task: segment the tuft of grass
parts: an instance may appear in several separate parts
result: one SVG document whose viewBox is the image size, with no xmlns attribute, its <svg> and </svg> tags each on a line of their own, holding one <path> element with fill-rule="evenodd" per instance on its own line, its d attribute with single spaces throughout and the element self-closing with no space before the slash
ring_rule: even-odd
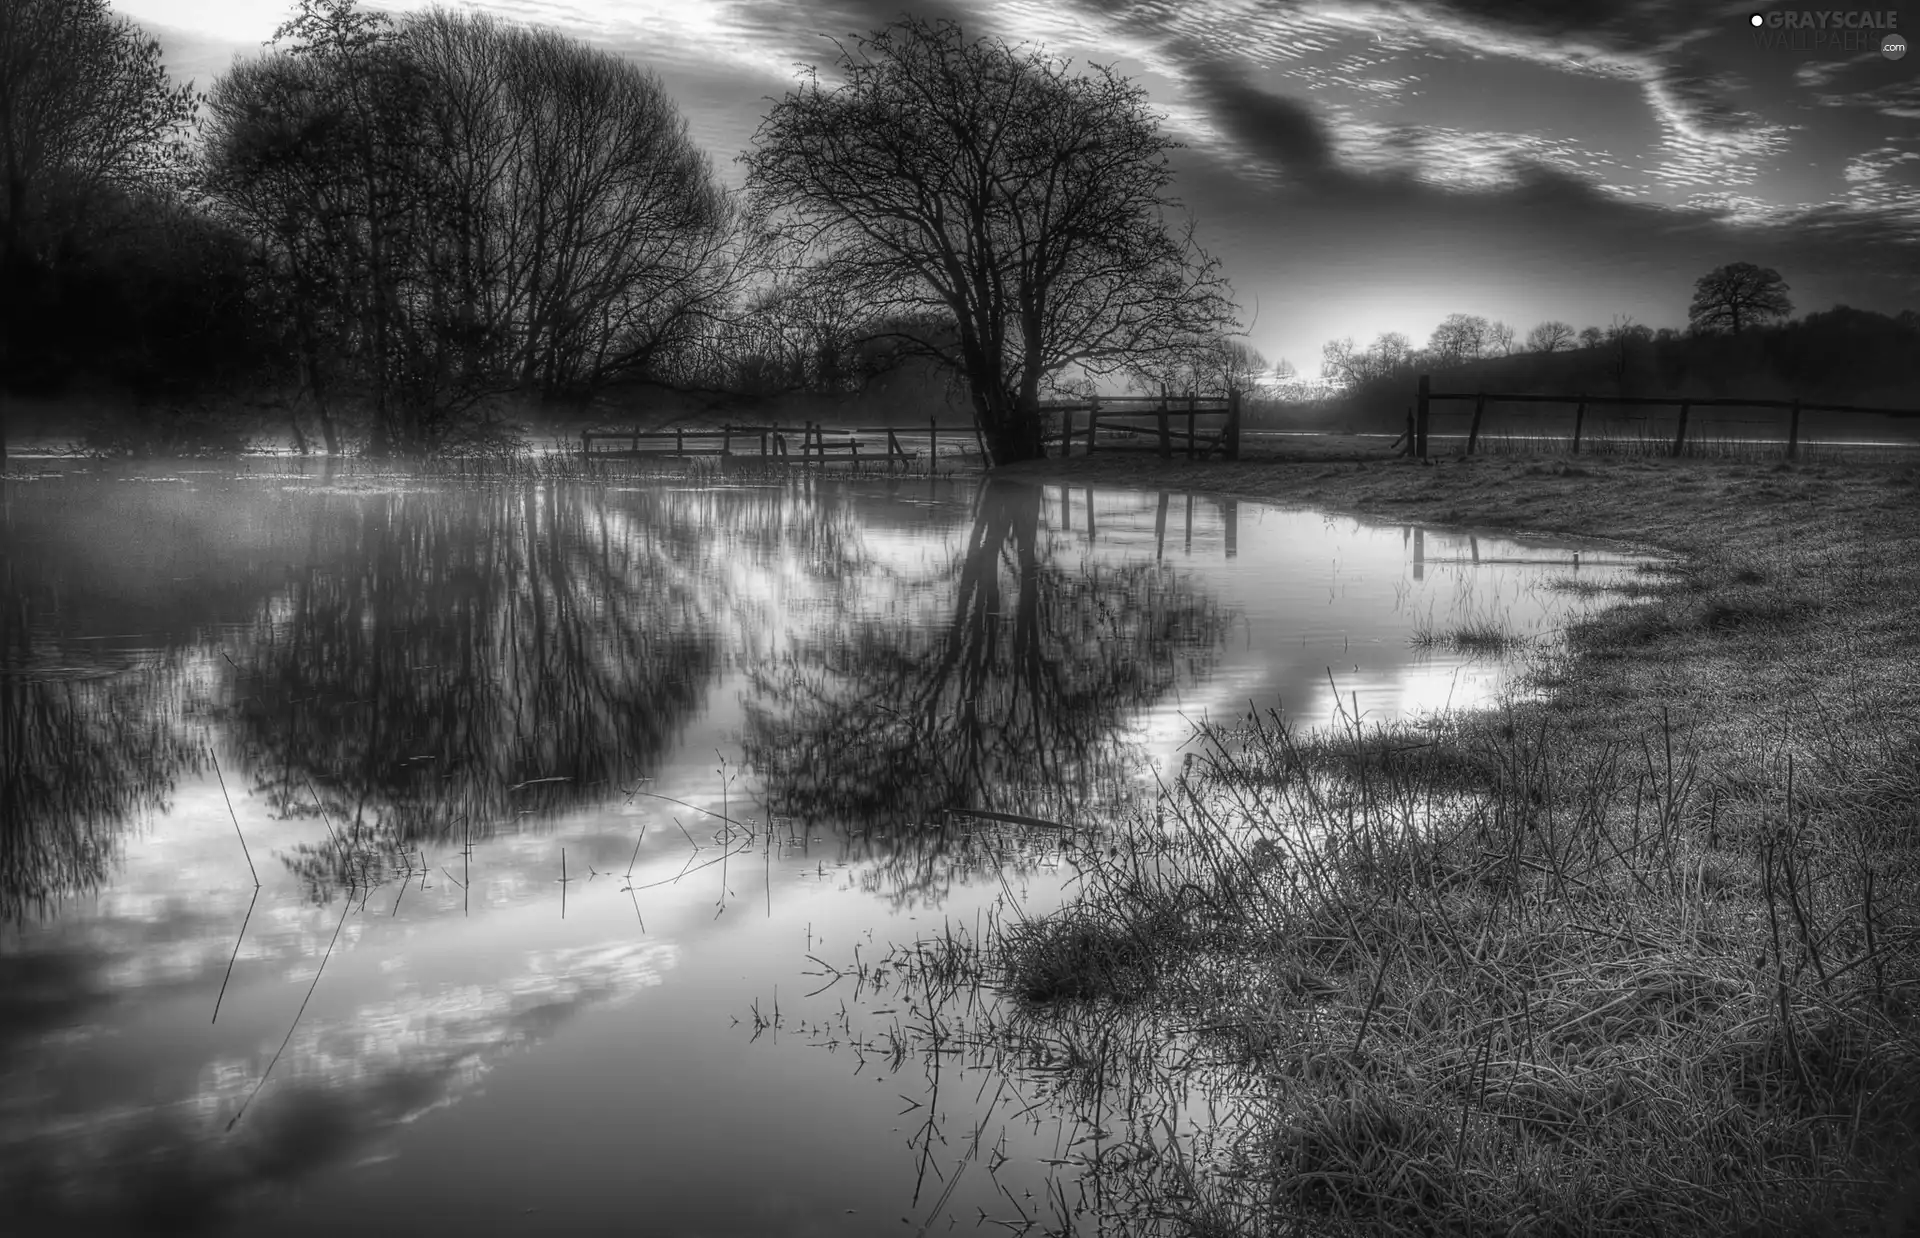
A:
<svg viewBox="0 0 1920 1238">
<path fill-rule="evenodd" d="M 1409 637 L 1410 646 L 1425 650 L 1441 650 L 1476 657 L 1495 657 L 1510 654 L 1529 646 L 1528 638 L 1508 631 L 1498 619 L 1493 617 L 1480 617 L 1443 629 L 1435 629 L 1428 620 L 1418 622 Z"/>
</svg>

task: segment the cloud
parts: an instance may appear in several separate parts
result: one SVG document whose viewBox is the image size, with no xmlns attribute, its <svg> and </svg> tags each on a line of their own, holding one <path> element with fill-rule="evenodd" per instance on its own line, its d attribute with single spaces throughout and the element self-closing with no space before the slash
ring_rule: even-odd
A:
<svg viewBox="0 0 1920 1238">
<path fill-rule="evenodd" d="M 15 1091 L 56 1074 L 67 1041 L 43 1037 L 37 1046 L 9 1045 L 17 1072 L 7 1094 L 0 1094 L 0 1187 L 17 1219 L 70 1232 L 122 1232 L 151 1227 L 182 1233 L 206 1228 L 255 1190 L 311 1173 L 363 1150 L 388 1130 L 463 1098 L 503 1057 L 543 1042 L 580 1011 L 619 1003 L 660 982 L 678 958 L 672 945 L 615 941 L 595 946 L 529 952 L 516 970 L 487 985 L 447 985 L 422 992 L 405 985 L 392 996 L 325 1019 L 310 1014 L 297 1025 L 282 1060 L 232 1133 L 226 1126 L 263 1078 L 277 1035 L 247 1057 L 206 1062 L 189 1093 L 132 1100 L 89 1090 L 90 1101 L 73 1110 Z M 67 959 L 85 976 L 86 959 Z M 303 967 L 294 979 L 303 983 L 313 974 Z"/>
</svg>

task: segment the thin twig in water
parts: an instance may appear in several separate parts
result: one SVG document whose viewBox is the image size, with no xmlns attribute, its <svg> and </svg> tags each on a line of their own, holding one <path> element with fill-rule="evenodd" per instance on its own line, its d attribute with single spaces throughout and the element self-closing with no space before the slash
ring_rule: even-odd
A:
<svg viewBox="0 0 1920 1238">
<path fill-rule="evenodd" d="M 220 990 L 216 1000 L 216 1005 L 210 1023 L 217 1023 L 218 1013 L 236 961 L 238 951 L 243 940 L 246 929 L 250 923 L 251 914 L 257 903 L 260 886 L 256 883 L 242 927 L 236 938 L 236 943 Z"/>
<path fill-rule="evenodd" d="M 242 845 L 243 851 L 253 877 L 256 890 L 260 885 L 258 875 L 252 861 L 229 796 L 217 760 L 210 746 L 206 750 L 212 763 L 231 817 Z"/>
<path fill-rule="evenodd" d="M 226 1130 L 231 1131 L 260 1092 L 291 1039 L 324 971 L 352 903 L 348 898 L 343 904 L 342 914 L 315 976 L 289 1030 L 258 1083 L 228 1124 Z"/>
</svg>

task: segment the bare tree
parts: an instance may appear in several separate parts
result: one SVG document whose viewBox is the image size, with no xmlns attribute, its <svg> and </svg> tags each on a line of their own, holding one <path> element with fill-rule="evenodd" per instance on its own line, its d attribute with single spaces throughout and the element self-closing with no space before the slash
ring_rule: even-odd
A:
<svg viewBox="0 0 1920 1238">
<path fill-rule="evenodd" d="M 1588 326 L 1580 330 L 1578 337 L 1581 347 L 1589 349 L 1599 347 L 1604 341 L 1605 335 L 1601 328 L 1594 326 Z"/>
<path fill-rule="evenodd" d="M 1617 315 L 1606 331 L 1605 338 L 1612 351 L 1611 368 L 1616 379 L 1624 379 L 1632 353 L 1639 347 L 1651 343 L 1654 335 L 1650 327 L 1632 322 L 1631 316 Z"/>
<path fill-rule="evenodd" d="M 1726 329 L 1737 336 L 1743 328 L 1771 318 L 1785 317 L 1793 311 L 1787 295 L 1789 288 L 1777 271 L 1741 261 L 1717 268 L 1696 281 L 1694 296 L 1689 308 L 1689 323 L 1698 334 Z"/>
<path fill-rule="evenodd" d="M 1504 357 L 1513 354 L 1515 343 L 1515 329 L 1505 322 L 1497 321 L 1492 323 L 1487 333 L 1486 346 L 1491 351 L 1496 351 Z"/>
<path fill-rule="evenodd" d="M 711 365 L 714 326 L 730 309 L 743 270 L 732 205 L 656 77 L 642 68 L 554 33 L 504 25 L 481 15 L 432 10 L 403 21 L 400 35 L 429 80 L 438 171 L 454 180 L 453 204 L 459 229 L 451 256 L 479 255 L 472 292 L 482 296 L 484 326 L 509 352 L 507 363 L 518 386 L 550 398 L 582 396 L 621 376 L 686 381 Z"/>
<path fill-rule="evenodd" d="M 212 197 L 268 252 L 297 343 L 303 387 L 334 447 L 328 404 L 341 380 L 358 379 L 371 397 L 373 450 L 424 450 L 489 433 L 486 397 L 514 389 L 550 398 L 580 398 L 616 379 L 636 377 L 672 383 L 714 369 L 719 323 L 731 311 L 744 262 L 731 203 L 655 78 L 633 65 L 552 34 L 439 10 L 392 22 L 346 0 L 306 0 L 280 32 L 288 49 L 238 66 L 218 83 L 211 104 L 205 163 Z"/>
<path fill-rule="evenodd" d="M 1210 397 L 1224 397 L 1233 391 L 1247 392 L 1253 384 L 1255 376 L 1269 368 L 1267 359 L 1243 339 L 1217 334 L 1210 337 L 1193 340 L 1183 352 L 1157 355 L 1151 362 L 1133 367 L 1129 376 L 1131 386 L 1150 393 L 1164 391 Z"/>
<path fill-rule="evenodd" d="M 1352 337 L 1345 337 L 1340 339 L 1328 341 L 1323 347 L 1322 353 L 1321 374 L 1324 379 L 1343 386 L 1352 386 L 1365 377 L 1365 364 L 1364 353 L 1357 351 Z"/>
<path fill-rule="evenodd" d="M 1415 352 L 1409 339 L 1401 332 L 1382 332 L 1368 349 L 1369 364 L 1374 376 L 1386 376 L 1411 366 L 1415 360 Z"/>
<path fill-rule="evenodd" d="M 1076 75 L 1060 59 L 992 39 L 968 40 L 956 23 L 908 17 L 839 48 L 839 86 L 823 86 L 815 69 L 770 110 L 745 161 L 757 219 L 826 269 L 846 295 L 878 314 L 937 315 L 959 327 L 953 340 L 917 339 L 913 346 L 964 376 L 981 430 L 997 463 L 1042 455 L 1041 390 L 1072 366 L 1094 376 L 1131 370 L 1233 325 L 1233 307 L 1217 262 L 1198 250 L 1191 232 L 1169 229 L 1172 140 L 1162 132 L 1140 89 L 1105 67 Z"/>
<path fill-rule="evenodd" d="M 1554 352 L 1571 346 L 1575 336 L 1575 330 L 1570 324 L 1557 320 L 1549 320 L 1540 323 L 1530 330 L 1526 338 L 1526 344 L 1529 350 L 1537 352 Z"/>
<path fill-rule="evenodd" d="M 1493 324 L 1482 316 L 1457 313 L 1448 316 L 1434 331 L 1429 342 L 1429 350 L 1440 359 L 1455 363 L 1479 358 L 1485 355 L 1493 337 Z"/>
<path fill-rule="evenodd" d="M 18 316 L 25 312 L 30 271 L 48 260 L 46 252 L 79 227 L 104 190 L 136 193 L 170 182 L 183 164 L 183 130 L 193 112 L 193 85 L 173 86 L 161 62 L 159 45 L 127 20 L 113 15 L 104 0 L 0 0 L 0 375 L 10 374 Z M 0 465 L 5 462 L 4 382 L 0 382 Z"/>
<path fill-rule="evenodd" d="M 1351 338 L 1331 341 L 1323 347 L 1322 376 L 1342 386 L 1349 387 L 1392 375 L 1412 365 L 1417 356 L 1405 334 L 1390 331 L 1381 333 L 1366 349 L 1356 349 Z"/>
</svg>

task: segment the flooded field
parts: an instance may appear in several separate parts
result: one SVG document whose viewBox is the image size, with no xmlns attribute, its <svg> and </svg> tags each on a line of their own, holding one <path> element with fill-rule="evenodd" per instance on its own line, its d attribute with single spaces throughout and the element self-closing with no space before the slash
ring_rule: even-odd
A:
<svg viewBox="0 0 1920 1238">
<path fill-rule="evenodd" d="M 1508 685 L 1519 660 L 1635 566 L 1627 555 L 1173 494 L 923 478 L 763 482 L 452 480 L 368 470 L 79 469 L 0 489 L 0 1182 L 11 1232 L 337 1233 L 341 1227 L 486 1233 L 814 1234 L 1090 1231 L 1087 1162 L 1050 1090 L 1050 1063 L 907 1051 L 889 979 L 919 940 L 1056 905 L 1073 884 L 1077 855 L 1179 761 L 1194 721 L 1274 707 L 1311 726 L 1344 707 L 1381 720 L 1484 702 Z"/>
</svg>

